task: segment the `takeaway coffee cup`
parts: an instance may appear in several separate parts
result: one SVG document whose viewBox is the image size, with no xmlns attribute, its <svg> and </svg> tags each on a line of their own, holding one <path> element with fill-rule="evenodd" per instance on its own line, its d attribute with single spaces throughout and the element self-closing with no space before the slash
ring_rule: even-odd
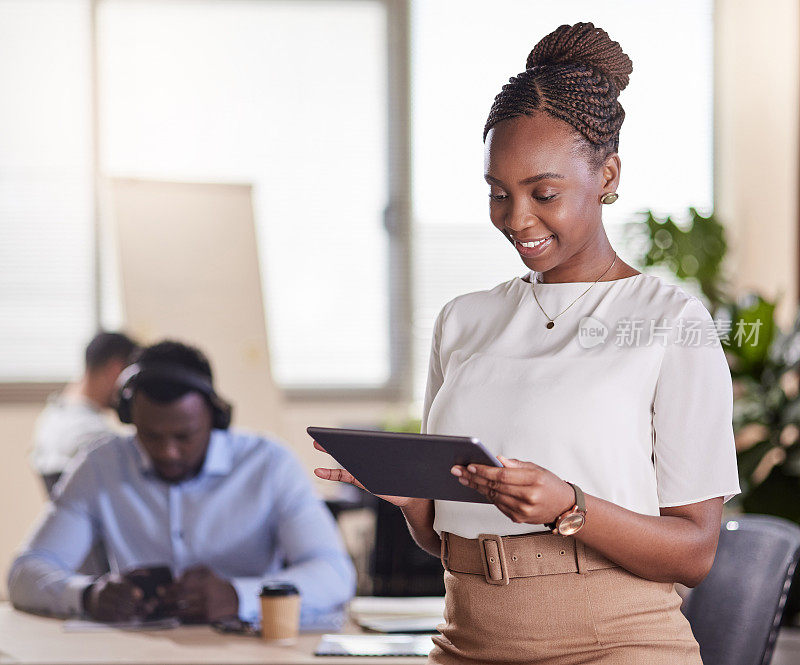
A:
<svg viewBox="0 0 800 665">
<path fill-rule="evenodd" d="M 260 595 L 261 607 L 261 632 L 263 639 L 276 643 L 289 644 L 296 642 L 299 631 L 300 605 L 300 597 L 298 589 L 294 585 L 287 583 L 270 583 L 262 587 Z"/>
</svg>

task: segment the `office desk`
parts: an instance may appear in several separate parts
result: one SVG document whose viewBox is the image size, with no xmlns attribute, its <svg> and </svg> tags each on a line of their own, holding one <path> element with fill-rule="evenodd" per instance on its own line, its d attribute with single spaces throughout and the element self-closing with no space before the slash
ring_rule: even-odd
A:
<svg viewBox="0 0 800 665">
<path fill-rule="evenodd" d="M 145 632 L 112 631 L 92 633 L 66 632 L 62 630 L 63 620 L 35 616 L 16 611 L 5 601 L 0 606 L 0 664 L 41 665 L 84 665 L 104 663 L 131 665 L 233 665 L 246 664 L 277 665 L 301 665 L 326 663 L 376 665 L 420 665 L 426 662 L 426 657 L 314 657 L 313 653 L 321 634 L 302 634 L 295 646 L 273 646 L 254 637 L 219 634 L 207 626 L 185 626 L 174 629 Z M 360 632 L 356 626 L 347 626 L 346 632 Z"/>
<path fill-rule="evenodd" d="M 301 635 L 298 644 L 292 647 L 271 646 L 255 638 L 220 634 L 205 626 L 188 626 L 170 630 L 146 632 L 129 632 L 119 631 L 92 633 L 64 633 L 61 620 L 39 617 L 15 611 L 7 602 L 0 602 L 0 664 L 39 665 L 95 665 L 101 663 L 112 663 L 124 665 L 241 665 L 257 663 L 263 665 L 297 665 L 337 663 L 341 665 L 423 665 L 426 658 L 346 657 L 316 657 L 312 655 L 319 638 L 316 634 Z M 797 665 L 800 661 L 800 627 L 783 627 L 779 634 L 772 665 Z M 347 632 L 359 632 L 357 627 L 349 626 Z"/>
</svg>

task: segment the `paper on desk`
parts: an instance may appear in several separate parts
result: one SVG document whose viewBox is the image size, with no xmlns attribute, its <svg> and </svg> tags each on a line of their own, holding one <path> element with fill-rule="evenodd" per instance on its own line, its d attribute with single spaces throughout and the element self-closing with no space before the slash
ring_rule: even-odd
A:
<svg viewBox="0 0 800 665">
<path fill-rule="evenodd" d="M 62 630 L 66 632 L 102 632 L 115 630 L 136 631 L 162 630 L 175 628 L 181 625 L 179 619 L 175 618 L 168 618 L 159 620 L 122 622 L 116 623 L 106 623 L 75 619 L 65 621 L 62 626 Z"/>
<path fill-rule="evenodd" d="M 437 632 L 439 625 L 444 622 L 444 597 L 358 597 L 352 600 L 350 606 L 350 614 L 353 621 L 365 629 L 388 633 L 404 633 Z"/>
<path fill-rule="evenodd" d="M 438 632 L 438 626 L 443 623 L 443 618 L 439 615 L 429 615 L 431 616 L 407 617 L 377 617 L 373 618 L 361 617 L 355 620 L 359 626 L 367 630 L 385 633 L 434 633 Z"/>
<path fill-rule="evenodd" d="M 379 616 L 386 617 L 391 616 L 395 617 L 404 616 L 429 616 L 436 615 L 443 618 L 444 606 L 444 597 L 440 596 L 422 597 L 381 597 L 361 596 L 353 599 L 350 603 L 350 615 L 356 617 Z"/>
<path fill-rule="evenodd" d="M 318 656 L 427 656 L 433 646 L 429 636 L 404 635 L 394 635 L 388 636 L 368 635 L 324 634 L 314 653 Z"/>
</svg>

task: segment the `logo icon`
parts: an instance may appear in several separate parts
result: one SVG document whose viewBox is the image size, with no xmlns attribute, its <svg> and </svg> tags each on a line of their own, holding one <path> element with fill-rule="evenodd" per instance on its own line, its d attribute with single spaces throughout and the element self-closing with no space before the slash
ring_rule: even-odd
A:
<svg viewBox="0 0 800 665">
<path fill-rule="evenodd" d="M 608 335 L 608 328 L 602 321 L 590 316 L 586 316 L 581 319 L 579 323 L 578 334 L 578 342 L 584 348 L 592 348 L 605 342 Z"/>
</svg>

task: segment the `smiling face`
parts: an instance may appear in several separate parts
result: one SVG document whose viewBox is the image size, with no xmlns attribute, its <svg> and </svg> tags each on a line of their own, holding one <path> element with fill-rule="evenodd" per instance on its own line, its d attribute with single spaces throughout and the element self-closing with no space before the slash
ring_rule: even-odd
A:
<svg viewBox="0 0 800 665">
<path fill-rule="evenodd" d="M 131 414 L 133 423 L 137 429 L 137 437 L 152 461 L 154 470 L 161 479 L 171 483 L 177 483 L 190 478 L 199 472 L 205 458 L 212 427 L 212 411 L 204 397 L 197 392 L 190 392 L 170 402 L 163 403 L 152 400 L 139 389 L 133 398 Z"/>
<path fill-rule="evenodd" d="M 546 282 L 593 281 L 611 265 L 614 255 L 601 221 L 601 195 L 616 190 L 619 179 L 620 161 L 615 152 L 600 165 L 594 164 L 590 153 L 572 126 L 539 111 L 533 115 L 518 116 L 498 123 L 490 129 L 486 137 L 484 175 L 490 186 L 490 215 L 492 223 L 511 240 L 527 268 L 546 274 Z M 522 243 L 551 237 L 536 248 L 523 248 Z M 614 271 L 604 275 L 602 279 L 611 279 L 623 265 L 618 259 Z"/>
</svg>

